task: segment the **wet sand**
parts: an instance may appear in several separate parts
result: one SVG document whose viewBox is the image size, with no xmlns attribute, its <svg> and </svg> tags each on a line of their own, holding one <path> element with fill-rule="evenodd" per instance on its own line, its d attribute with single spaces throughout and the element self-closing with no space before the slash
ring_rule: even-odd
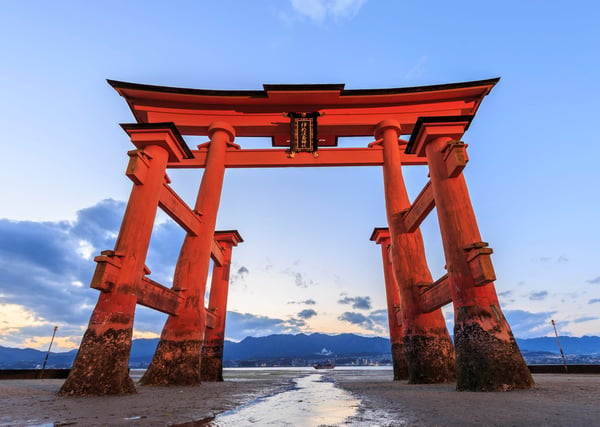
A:
<svg viewBox="0 0 600 427">
<path fill-rule="evenodd" d="M 213 383 L 204 383 L 198 386 L 178 387 L 148 387 L 137 386 L 138 394 L 119 396 L 85 397 L 59 397 L 57 393 L 64 380 L 8 380 L 0 381 L 0 426 L 74 425 L 81 426 L 168 426 L 176 425 L 193 426 L 205 425 L 218 414 L 263 396 L 267 396 L 287 390 L 292 385 L 292 379 L 298 375 L 297 371 L 252 371 L 241 370 L 228 375 L 225 382 Z"/>
<path fill-rule="evenodd" d="M 409 385 L 404 382 L 395 382 L 387 380 L 385 372 L 362 372 L 340 371 L 332 374 L 338 386 L 362 398 L 362 406 L 354 420 L 358 426 L 363 422 L 360 412 L 367 412 L 367 420 L 372 418 L 368 411 L 384 411 L 397 422 L 390 424 L 383 423 L 378 425 L 435 426 L 600 426 L 600 375 L 572 374 L 535 374 L 536 389 L 505 392 L 482 393 L 468 392 L 456 392 L 453 384 L 437 385 Z"/>
<path fill-rule="evenodd" d="M 544 374 L 534 375 L 538 387 L 532 390 L 491 393 L 456 392 L 453 385 L 408 385 L 404 382 L 392 382 L 390 370 L 366 370 L 337 368 L 323 373 L 324 381 L 331 381 L 362 401 L 353 416 L 341 425 L 394 426 L 587 426 L 600 425 L 600 375 L 584 375 Z M 56 393 L 64 380 L 12 380 L 0 381 L 0 426 L 66 425 L 97 426 L 103 425 L 154 426 L 183 425 L 188 426 L 215 425 L 214 417 L 220 413 L 250 404 L 258 398 L 288 391 L 294 387 L 294 378 L 314 373 L 314 371 L 283 370 L 226 370 L 224 383 L 207 383 L 194 387 L 138 387 L 138 394 L 125 396 L 91 397 L 58 397 Z"/>
</svg>

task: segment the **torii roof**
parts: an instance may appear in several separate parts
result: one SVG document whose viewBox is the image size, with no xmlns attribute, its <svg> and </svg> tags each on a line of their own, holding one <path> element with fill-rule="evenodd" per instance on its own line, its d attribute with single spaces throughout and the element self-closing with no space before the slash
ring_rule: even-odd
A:
<svg viewBox="0 0 600 427">
<path fill-rule="evenodd" d="M 386 89 L 345 89 L 344 84 L 265 84 L 262 90 L 210 90 L 157 86 L 108 80 L 109 84 L 126 100 L 138 123 L 173 122 L 183 135 L 207 135 L 209 125 L 215 121 L 226 121 L 235 128 L 238 137 L 272 137 L 275 146 L 287 146 L 290 132 L 288 112 L 319 112 L 323 114 L 318 120 L 318 133 L 321 146 L 334 146 L 339 136 L 373 136 L 375 127 L 381 120 L 396 119 L 401 125 L 403 134 L 411 134 L 419 117 L 443 116 L 471 116 L 475 114 L 483 99 L 500 79 L 494 79 L 439 85 Z"/>
</svg>

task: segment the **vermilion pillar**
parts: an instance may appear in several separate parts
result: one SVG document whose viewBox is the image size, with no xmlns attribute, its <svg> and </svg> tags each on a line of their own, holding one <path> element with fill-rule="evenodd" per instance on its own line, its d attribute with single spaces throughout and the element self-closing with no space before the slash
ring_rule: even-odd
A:
<svg viewBox="0 0 600 427">
<path fill-rule="evenodd" d="M 174 161 L 181 157 L 180 137 L 172 128 L 161 129 L 159 125 L 135 125 L 122 125 L 139 150 L 129 153 L 131 157 L 127 173 L 135 182 L 130 196 L 114 251 L 103 252 L 103 258 L 107 258 L 109 263 L 99 263 L 93 280 L 104 284 L 70 373 L 59 393 L 63 395 L 101 395 L 135 393 L 135 386 L 128 373 L 128 365 L 130 353 L 137 287 L 144 273 L 144 266 L 168 159 Z"/>
<path fill-rule="evenodd" d="M 188 234 L 184 240 L 174 274 L 173 289 L 181 293 L 185 301 L 178 314 L 169 316 L 164 326 L 158 346 L 148 369 L 140 381 L 143 385 L 190 385 L 200 383 L 200 358 L 206 323 L 206 315 L 204 305 L 204 295 L 210 262 L 212 241 L 214 233 L 225 170 L 225 157 L 227 148 L 236 136 L 232 126 L 220 121 L 210 124 L 209 131 L 210 142 L 208 146 L 208 155 L 205 168 L 195 206 L 195 210 L 202 215 L 201 226 L 196 236 Z"/>
<path fill-rule="evenodd" d="M 394 380 L 402 380 L 408 378 L 408 371 L 404 349 L 402 329 L 401 304 L 401 300 L 398 288 L 393 275 L 393 268 L 390 254 L 391 244 L 391 240 L 388 228 L 375 228 L 370 239 L 381 246 L 387 305 L 391 350 L 393 366 Z"/>
<path fill-rule="evenodd" d="M 495 279 L 490 259 L 491 250 L 481 238 L 463 174 L 459 172 L 466 161 L 466 145 L 456 140 L 461 137 L 468 122 L 463 117 L 420 119 L 411 139 L 414 153 L 426 154 L 442 238 L 455 314 L 454 339 L 457 357 L 457 390 L 486 391 L 531 388 L 534 382 L 518 348 L 510 328 L 501 311 L 493 283 Z"/>
<path fill-rule="evenodd" d="M 219 244 L 223 250 L 223 260 L 222 264 L 214 263 L 212 277 L 208 309 L 214 316 L 214 323 L 211 328 L 206 328 L 202 351 L 201 364 L 201 381 L 223 381 L 223 354 L 225 335 L 225 330 L 227 303 L 232 251 L 232 247 L 244 241 L 236 230 L 231 231 L 219 231 L 215 233 L 215 239 Z"/>
<path fill-rule="evenodd" d="M 404 339 L 404 347 L 410 383 L 432 383 L 452 381 L 455 377 L 454 350 L 446 327 L 441 308 L 425 314 L 421 312 L 417 287 L 419 283 L 432 283 L 432 278 L 427 265 L 422 238 L 419 229 L 409 234 L 405 228 L 402 217 L 403 212 L 411 206 L 402 175 L 399 145 L 400 125 L 394 120 L 386 120 L 379 123 L 375 131 L 375 139 L 382 139 L 384 160 L 383 169 L 386 209 L 391 239 L 392 264 L 401 299 L 402 326 Z"/>
</svg>

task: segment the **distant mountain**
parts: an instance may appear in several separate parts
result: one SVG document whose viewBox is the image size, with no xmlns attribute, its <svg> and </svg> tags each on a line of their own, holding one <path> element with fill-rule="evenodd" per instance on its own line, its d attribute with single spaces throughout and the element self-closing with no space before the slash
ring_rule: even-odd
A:
<svg viewBox="0 0 600 427">
<path fill-rule="evenodd" d="M 42 351 L 33 349 L 26 349 L 12 348 L 0 346 L 0 369 L 32 369 L 37 367 L 41 367 L 46 356 L 46 351 Z M 70 350 L 72 351 L 58 353 L 50 352 L 47 363 L 47 367 L 67 368 L 71 366 L 78 350 Z"/>
<path fill-rule="evenodd" d="M 331 356 L 356 357 L 390 353 L 390 339 L 378 337 L 364 337 L 353 334 L 330 335 L 318 333 L 290 335 L 272 335 L 264 337 L 248 337 L 238 343 L 225 341 L 224 359 L 228 361 L 279 358 L 314 358 Z M 47 352 L 41 350 L 0 347 L 0 369 L 28 369 L 41 367 Z M 564 336 L 560 338 L 565 355 L 600 355 L 600 336 L 571 337 Z M 132 344 L 130 362 L 131 366 L 146 366 L 150 361 L 158 343 L 158 339 L 135 339 Z M 516 339 L 522 353 L 531 355 L 540 352 L 560 354 L 555 337 Z M 46 367 L 65 368 L 72 366 L 77 350 L 72 350 L 68 352 L 51 353 Z"/>
<path fill-rule="evenodd" d="M 273 335 L 258 338 L 248 337 L 238 343 L 226 342 L 224 350 L 224 360 L 242 360 L 267 358 L 325 356 L 334 354 L 338 356 L 357 356 L 390 353 L 390 343 L 389 339 L 378 337 L 364 337 L 353 334 L 328 335 L 319 333 L 315 333 L 308 335 L 304 334 L 290 335 Z"/>
<path fill-rule="evenodd" d="M 560 341 L 565 354 L 584 355 L 593 355 L 600 354 L 600 337 L 596 336 L 570 337 L 568 336 L 561 336 Z M 538 337 L 540 338 L 516 339 L 516 340 L 521 350 L 536 351 L 542 351 L 554 353 L 559 353 L 558 343 L 555 337 Z"/>
</svg>

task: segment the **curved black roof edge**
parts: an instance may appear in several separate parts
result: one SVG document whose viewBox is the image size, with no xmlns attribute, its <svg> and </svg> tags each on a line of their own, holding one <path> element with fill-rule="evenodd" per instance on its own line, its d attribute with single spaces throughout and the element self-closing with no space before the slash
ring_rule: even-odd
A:
<svg viewBox="0 0 600 427">
<path fill-rule="evenodd" d="M 188 95 L 221 96 L 240 96 L 259 97 L 266 98 L 267 95 L 265 91 L 261 90 L 222 90 L 200 89 L 184 88 L 154 85 L 125 82 L 107 79 L 107 82 L 115 89 L 129 89 L 156 92 L 161 92 Z"/>
<path fill-rule="evenodd" d="M 264 91 L 338 91 L 343 92 L 346 84 L 341 83 L 337 84 L 263 84 Z"/>
<path fill-rule="evenodd" d="M 381 95 L 390 94 L 413 93 L 434 91 L 465 88 L 472 87 L 497 84 L 501 77 L 496 77 L 496 78 L 474 81 L 453 83 L 432 85 L 409 87 L 400 88 L 364 89 L 349 89 L 343 91 L 343 95 Z"/>
<path fill-rule="evenodd" d="M 371 241 L 375 241 L 376 239 L 376 235 L 378 232 L 385 231 L 389 231 L 389 227 L 375 227 L 372 232 L 371 235 L 370 239 Z"/>
<path fill-rule="evenodd" d="M 183 138 L 175 124 L 172 122 L 159 122 L 157 123 L 121 123 L 120 125 L 123 130 L 127 132 L 129 130 L 151 130 L 155 129 L 158 130 L 169 129 L 174 135 L 177 142 L 184 152 L 186 156 L 186 158 L 190 159 L 194 158 L 193 154 L 190 149 L 186 142 Z"/>
<path fill-rule="evenodd" d="M 468 122 L 465 128 L 465 132 L 468 129 L 475 115 L 462 115 L 460 116 L 424 116 L 418 117 L 412 132 L 408 143 L 405 149 L 405 154 L 414 154 L 414 147 L 416 143 L 416 139 L 421 129 L 424 124 L 433 123 L 441 123 L 464 122 Z"/>
<path fill-rule="evenodd" d="M 215 229 L 214 234 L 221 233 L 229 233 L 234 234 L 238 237 L 239 241 L 239 243 L 243 243 L 244 241 L 241 235 L 237 229 L 232 229 L 234 230 L 216 230 Z"/>
<path fill-rule="evenodd" d="M 465 88 L 486 85 L 495 85 L 500 79 L 500 77 L 490 79 L 455 83 L 398 88 L 364 89 L 344 89 L 345 84 L 263 84 L 264 90 L 222 90 L 200 89 L 185 88 L 154 85 L 135 83 L 107 79 L 107 81 L 115 90 L 122 89 L 128 89 L 189 95 L 218 96 L 238 96 L 262 98 L 267 98 L 267 91 L 339 91 L 342 96 L 399 94 L 406 93 L 412 93 Z"/>
</svg>

